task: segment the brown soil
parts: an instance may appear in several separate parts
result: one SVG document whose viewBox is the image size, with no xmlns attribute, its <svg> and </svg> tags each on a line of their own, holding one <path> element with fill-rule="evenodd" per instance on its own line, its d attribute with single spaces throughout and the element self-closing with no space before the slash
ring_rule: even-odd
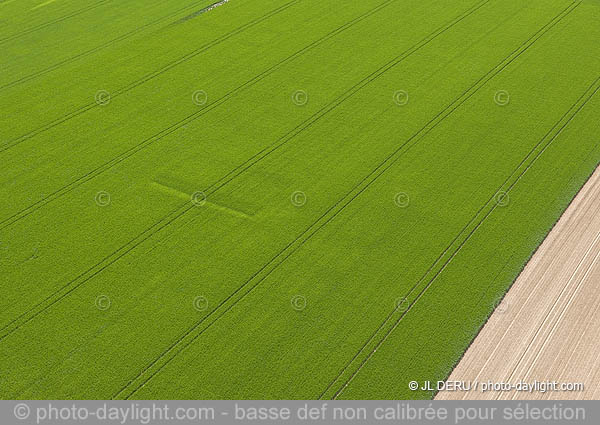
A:
<svg viewBox="0 0 600 425">
<path fill-rule="evenodd" d="M 584 391 L 569 391 L 527 392 L 514 390 L 481 392 L 481 387 L 467 392 L 439 392 L 436 399 L 600 399 L 600 181 L 600 167 L 588 181 L 535 254 L 507 294 L 502 304 L 493 314 L 451 375 L 449 380 L 485 382 L 489 381 L 511 383 L 541 381 L 555 381 L 559 385 L 563 383 L 584 383 Z"/>
</svg>

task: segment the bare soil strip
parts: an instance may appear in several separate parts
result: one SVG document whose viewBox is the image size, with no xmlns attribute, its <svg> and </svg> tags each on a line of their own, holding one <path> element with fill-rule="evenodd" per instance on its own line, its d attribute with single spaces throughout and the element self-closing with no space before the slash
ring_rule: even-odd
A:
<svg viewBox="0 0 600 425">
<path fill-rule="evenodd" d="M 492 315 L 449 378 L 450 381 L 478 382 L 477 388 L 467 391 L 440 391 L 435 399 L 600 399 L 600 352 L 596 343 L 600 340 L 600 167 L 595 172 L 577 196 L 535 254 L 507 294 L 499 308 Z M 524 390 L 522 383 L 532 384 L 536 381 L 540 383 L 555 382 L 558 388 L 554 390 Z M 585 389 L 567 390 L 560 385 L 582 383 Z M 483 392 L 481 384 L 497 384 L 497 389 Z"/>
</svg>

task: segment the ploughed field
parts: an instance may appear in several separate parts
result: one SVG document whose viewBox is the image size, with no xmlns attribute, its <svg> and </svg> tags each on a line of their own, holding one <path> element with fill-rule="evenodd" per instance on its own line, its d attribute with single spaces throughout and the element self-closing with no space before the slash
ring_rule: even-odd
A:
<svg viewBox="0 0 600 425">
<path fill-rule="evenodd" d="M 600 337 L 600 233 L 600 168 L 597 168 L 533 256 L 498 307 L 486 323 L 450 376 L 449 380 L 461 382 L 480 382 L 479 387 L 468 391 L 438 391 L 436 399 L 585 399 L 600 400 L 600 353 L 596 345 Z M 545 383 L 546 387 L 529 392 L 522 383 Z M 547 382 L 556 382 L 554 387 Z"/>
<path fill-rule="evenodd" d="M 600 1 L 557 0 L 369 0 L 345 2 L 326 0 L 179 0 L 4 0 L 0 5 L 0 396 L 4 398 L 146 398 L 301 398 L 432 398 L 433 392 L 410 389 L 410 382 L 445 379 L 540 243 L 600 161 Z"/>
</svg>

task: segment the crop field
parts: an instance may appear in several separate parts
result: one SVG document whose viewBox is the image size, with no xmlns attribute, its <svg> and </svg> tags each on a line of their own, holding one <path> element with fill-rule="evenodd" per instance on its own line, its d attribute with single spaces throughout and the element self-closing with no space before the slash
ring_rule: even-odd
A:
<svg viewBox="0 0 600 425">
<path fill-rule="evenodd" d="M 600 168 L 597 168 L 533 256 L 451 374 L 449 380 L 486 383 L 507 382 L 517 386 L 521 382 L 554 382 L 568 385 L 547 391 L 517 391 L 506 388 L 501 391 L 471 391 L 467 392 L 439 391 L 435 399 L 557 399 L 562 400 L 583 399 L 600 400 L 600 353 L 597 346 L 600 336 L 600 227 Z"/>
<path fill-rule="evenodd" d="M 600 161 L 600 0 L 351 0 L 0 0 L 0 398 L 11 399 L 432 399 L 434 392 L 410 389 L 410 381 L 445 380 L 518 275 Z"/>
</svg>

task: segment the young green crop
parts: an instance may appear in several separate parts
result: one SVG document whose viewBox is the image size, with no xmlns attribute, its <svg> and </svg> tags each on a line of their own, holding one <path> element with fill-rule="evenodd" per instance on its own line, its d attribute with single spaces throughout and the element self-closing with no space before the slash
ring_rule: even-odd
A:
<svg viewBox="0 0 600 425">
<path fill-rule="evenodd" d="M 9 90 L 27 107 L 36 103 L 32 94 L 55 89 L 60 95 L 47 100 L 48 115 L 40 108 L 24 121 L 17 101 L 10 107 L 0 152 L 5 168 L 0 173 L 4 203 L 0 210 L 1 272 L 9 283 L 1 286 L 0 351 L 4 372 L 0 395 L 6 398 L 412 398 L 432 395 L 408 391 L 408 380 L 444 379 L 530 255 L 600 159 L 595 142 L 600 35 L 597 6 L 565 0 L 506 1 L 464 0 L 443 4 L 432 0 L 410 3 L 391 0 L 352 2 L 340 9 L 335 1 L 232 1 L 186 22 L 165 24 L 155 31 L 86 57 L 76 64 Z M 71 84 L 72 75 L 86 75 L 80 85 Z M 108 97 L 89 99 L 102 89 Z"/>
</svg>

